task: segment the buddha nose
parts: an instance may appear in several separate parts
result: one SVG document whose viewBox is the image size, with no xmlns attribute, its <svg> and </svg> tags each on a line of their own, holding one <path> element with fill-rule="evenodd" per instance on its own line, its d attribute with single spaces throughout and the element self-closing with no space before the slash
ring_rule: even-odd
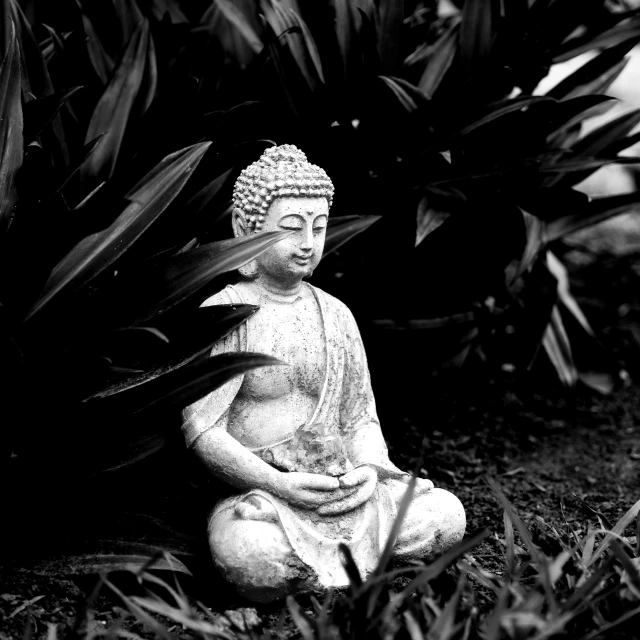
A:
<svg viewBox="0 0 640 640">
<path fill-rule="evenodd" d="M 305 250 L 311 250 L 313 247 L 313 230 L 310 224 L 304 231 L 301 244 L 301 248 Z"/>
</svg>

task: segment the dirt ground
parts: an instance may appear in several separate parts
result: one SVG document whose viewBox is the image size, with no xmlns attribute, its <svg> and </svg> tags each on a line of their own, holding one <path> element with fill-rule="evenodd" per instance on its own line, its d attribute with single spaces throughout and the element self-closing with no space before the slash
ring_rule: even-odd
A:
<svg viewBox="0 0 640 640">
<path fill-rule="evenodd" d="M 459 496 L 467 512 L 468 532 L 487 526 L 495 534 L 473 552 L 474 558 L 487 570 L 499 572 L 502 565 L 502 513 L 486 482 L 487 475 L 496 479 L 545 552 L 551 555 L 560 551 L 545 532 L 549 526 L 561 529 L 584 527 L 587 521 L 597 525 L 594 512 L 599 512 L 613 525 L 640 497 L 640 328 L 640 256 L 595 260 L 576 259 L 573 265 L 574 289 L 605 346 L 630 377 L 612 394 L 604 397 L 583 387 L 568 393 L 550 380 L 517 377 L 507 371 L 491 378 L 476 377 L 458 381 L 459 389 L 432 387 L 439 400 L 430 403 L 426 392 L 422 411 L 410 406 L 385 422 L 384 408 L 381 416 L 393 461 L 403 468 L 412 469 L 420 452 L 424 452 L 418 472 Z M 93 582 L 88 577 L 63 575 L 6 561 L 0 568 L 0 640 L 51 637 L 55 626 L 58 638 L 71 638 L 88 631 L 99 635 L 119 618 L 130 632 L 149 635 L 123 611 L 116 599 L 99 596 L 86 623 L 85 607 Z M 195 594 L 216 612 L 233 611 L 248 614 L 280 637 L 294 634 L 283 604 L 255 608 L 233 596 L 218 582 L 206 589 L 198 587 Z M 176 624 L 171 630 L 178 638 L 190 635 Z M 232 632 L 240 627 L 224 622 Z"/>
</svg>

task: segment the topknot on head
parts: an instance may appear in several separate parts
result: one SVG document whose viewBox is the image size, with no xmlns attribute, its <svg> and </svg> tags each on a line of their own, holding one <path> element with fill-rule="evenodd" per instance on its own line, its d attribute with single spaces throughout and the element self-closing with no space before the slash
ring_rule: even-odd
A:
<svg viewBox="0 0 640 640">
<path fill-rule="evenodd" d="M 259 159 L 242 171 L 234 186 L 233 199 L 234 208 L 240 211 L 249 230 L 260 231 L 269 207 L 277 197 L 324 197 L 331 208 L 334 191 L 333 184 L 323 169 L 308 162 L 305 154 L 293 145 L 286 144 L 267 148 Z"/>
</svg>

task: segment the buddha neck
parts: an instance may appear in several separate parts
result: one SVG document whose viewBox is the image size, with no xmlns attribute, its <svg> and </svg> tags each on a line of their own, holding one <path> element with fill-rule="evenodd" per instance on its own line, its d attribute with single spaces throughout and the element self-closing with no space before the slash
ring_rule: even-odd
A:
<svg viewBox="0 0 640 640">
<path fill-rule="evenodd" d="M 297 280 L 290 283 L 284 282 L 280 280 L 276 281 L 263 277 L 259 277 L 255 282 L 262 295 L 269 300 L 277 303 L 286 304 L 292 304 L 302 297 L 302 280 Z"/>
</svg>

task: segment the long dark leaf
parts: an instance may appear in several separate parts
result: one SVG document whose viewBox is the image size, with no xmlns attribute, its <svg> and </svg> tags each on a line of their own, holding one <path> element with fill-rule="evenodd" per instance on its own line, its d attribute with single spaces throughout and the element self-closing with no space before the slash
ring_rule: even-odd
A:
<svg viewBox="0 0 640 640">
<path fill-rule="evenodd" d="M 235 377 L 255 368 L 287 364 L 275 358 L 261 354 L 243 352 L 241 353 L 226 353 L 203 360 L 190 363 L 152 380 L 111 397 L 107 402 L 117 401 L 118 405 L 128 412 L 139 413 L 143 411 L 158 410 L 166 411 L 172 408 L 182 408 L 197 401 Z M 99 399 L 90 402 L 101 402 Z"/>
<path fill-rule="evenodd" d="M 113 0 L 116 15 L 120 22 L 122 35 L 122 41 L 126 42 L 130 40 L 136 30 L 142 24 L 144 17 L 137 4 L 136 0 Z"/>
<path fill-rule="evenodd" d="M 343 216 L 336 218 L 330 218 L 326 233 L 324 251 L 323 255 L 325 256 L 334 251 L 356 235 L 367 229 L 381 217 L 372 215 L 364 216 L 354 216 Z"/>
<path fill-rule="evenodd" d="M 242 11 L 237 5 L 229 0 L 214 0 L 216 6 L 225 19 L 240 33 L 247 43 L 256 54 L 261 52 L 263 48 L 263 43 Z"/>
<path fill-rule="evenodd" d="M 488 112 L 477 120 L 465 126 L 459 131 L 457 135 L 464 136 L 487 124 L 496 120 L 508 114 L 519 111 L 531 105 L 550 101 L 549 97 L 543 96 L 524 96 L 505 100 L 489 106 Z"/>
<path fill-rule="evenodd" d="M 349 76 L 350 62 L 353 58 L 358 38 L 356 26 L 356 16 L 353 3 L 349 0 L 334 0 L 335 12 L 335 33 L 341 55 L 343 70 L 346 78 Z"/>
<path fill-rule="evenodd" d="M 607 147 L 608 152 L 613 155 L 617 154 L 624 150 L 628 149 L 633 146 L 640 142 L 640 130 L 628 136 L 618 139 L 609 143 Z"/>
<path fill-rule="evenodd" d="M 23 156 L 23 115 L 21 101 L 21 81 L 19 55 L 14 31 L 12 30 L 8 48 L 0 68 L 0 238 L 4 234 L 9 226 L 15 197 L 14 192 L 14 182 L 16 173 L 22 164 Z"/>
<path fill-rule="evenodd" d="M 70 286 L 77 288 L 84 285 L 107 268 L 130 247 L 152 222 L 161 214 L 180 191 L 211 143 L 200 143 L 184 150 L 168 156 L 127 196 L 132 202 L 109 228 L 85 238 L 56 265 L 39 298 L 28 313 L 27 319 L 38 312 L 64 289 Z"/>
<path fill-rule="evenodd" d="M 545 240 L 549 242 L 593 225 L 617 215 L 636 210 L 640 207 L 640 190 L 627 194 L 595 198 L 585 205 L 582 211 L 555 220 L 547 225 L 545 231 Z"/>
<path fill-rule="evenodd" d="M 86 36 L 86 42 L 89 58 L 96 73 L 105 86 L 114 68 L 115 64 L 102 45 L 90 19 L 83 13 L 82 19 Z"/>
<path fill-rule="evenodd" d="M 384 74 L 391 74 L 396 67 L 401 47 L 402 33 L 402 29 L 404 17 L 404 2 L 396 0 L 382 0 L 378 3 L 379 19 L 379 34 L 377 47 L 381 63 L 381 72 Z"/>
<path fill-rule="evenodd" d="M 144 21 L 141 27 L 134 33 L 120 62 L 93 113 L 85 139 L 86 143 L 105 133 L 100 146 L 90 157 L 80 171 L 82 177 L 109 177 L 113 174 L 133 106 L 139 92 L 144 76 L 149 48 L 149 29 L 148 22 Z"/>
<path fill-rule="evenodd" d="M 180 254 L 163 259 L 129 276 L 118 286 L 132 297 L 132 302 L 122 313 L 119 322 L 126 326 L 142 323 L 168 310 L 193 295 L 219 275 L 245 265 L 271 246 L 291 234 L 291 230 L 290 231 L 265 232 L 228 240 L 210 243 Z"/>
<path fill-rule="evenodd" d="M 153 550 L 149 548 L 150 555 L 142 555 L 138 553 L 114 554 L 90 554 L 65 556 L 60 562 L 50 561 L 38 567 L 42 572 L 63 575 L 79 575 L 100 574 L 115 571 L 129 571 L 135 573 L 148 569 L 159 571 L 177 571 L 188 575 L 192 575 L 185 565 L 173 555 L 165 551 L 168 556 L 164 558 L 160 556 L 153 558 Z"/>
<path fill-rule="evenodd" d="M 568 387 L 574 387 L 578 380 L 578 374 L 574 359 L 570 341 L 561 316 L 558 307 L 554 305 L 548 325 L 543 336 L 542 343 L 551 363 L 556 370 L 558 377 L 563 384 Z"/>
<path fill-rule="evenodd" d="M 601 153 L 610 154 L 609 148 L 611 144 L 616 142 L 625 136 L 640 123 L 640 109 L 634 109 L 594 130 L 578 141 L 571 147 L 575 155 L 596 157 Z"/>
<path fill-rule="evenodd" d="M 423 91 L 428 98 L 432 98 L 435 93 L 454 60 L 458 45 L 458 35 L 460 26 L 458 22 L 454 22 L 433 46 L 425 69 L 418 83 L 418 87 Z"/>
<path fill-rule="evenodd" d="M 400 103 L 406 111 L 410 113 L 416 110 L 418 107 L 412 96 L 400 85 L 397 78 L 393 78 L 384 76 L 380 76 L 380 79 L 390 88 L 397 98 Z"/>
<path fill-rule="evenodd" d="M 591 93 L 599 93 L 603 91 L 603 87 L 619 74 L 624 64 L 624 57 L 640 40 L 639 35 L 622 43 L 609 48 L 568 76 L 546 94 L 559 100 Z"/>
<path fill-rule="evenodd" d="M 19 46 L 21 61 L 23 84 L 22 89 L 24 95 L 32 95 L 38 98 L 53 94 L 53 87 L 47 67 L 38 44 L 32 32 L 31 27 L 17 1 L 11 2 L 12 16 L 16 29 L 16 38 Z"/>
<path fill-rule="evenodd" d="M 497 20 L 499 13 L 499 3 L 495 0 L 466 0 L 462 12 L 462 19 L 459 40 L 461 59 L 463 65 L 468 75 L 482 68 L 491 51 L 497 30 Z"/>
<path fill-rule="evenodd" d="M 83 87 L 77 86 L 62 92 L 57 92 L 51 95 L 38 99 L 27 102 L 24 107 L 25 122 L 24 139 L 28 142 L 32 141 L 41 134 L 44 128 L 50 123 L 70 97 L 78 92 Z"/>
<path fill-rule="evenodd" d="M 180 324 L 181 331 L 169 328 L 166 332 L 169 337 L 169 343 L 163 351 L 161 363 L 156 357 L 155 364 L 145 369 L 144 373 L 119 377 L 96 393 L 85 399 L 104 398 L 147 382 L 181 367 L 210 350 L 214 343 L 222 338 L 256 312 L 258 308 L 252 305 L 218 305 L 200 308 L 188 322 L 188 329 Z M 111 356 L 111 360 L 118 360 Z"/>
<path fill-rule="evenodd" d="M 583 53 L 597 49 L 602 49 L 622 43 L 629 39 L 635 38 L 640 36 L 640 25 L 633 25 L 631 26 L 617 26 L 602 33 L 595 37 L 589 35 L 571 39 L 562 44 L 558 49 L 552 60 L 553 64 L 557 64 L 566 61 Z"/>
<path fill-rule="evenodd" d="M 188 23 L 188 19 L 178 6 L 175 4 L 174 0 L 153 0 L 152 9 L 153 15 L 158 21 L 162 20 L 164 16 L 168 14 L 173 24 L 181 24 Z"/>
<path fill-rule="evenodd" d="M 597 95 L 586 95 L 563 101 L 554 106 L 553 119 L 553 127 L 547 137 L 547 142 L 552 146 L 557 146 L 560 141 L 559 136 L 565 133 L 569 129 L 589 118 L 605 113 L 609 110 L 616 104 L 616 99 L 609 96 Z"/>
</svg>

